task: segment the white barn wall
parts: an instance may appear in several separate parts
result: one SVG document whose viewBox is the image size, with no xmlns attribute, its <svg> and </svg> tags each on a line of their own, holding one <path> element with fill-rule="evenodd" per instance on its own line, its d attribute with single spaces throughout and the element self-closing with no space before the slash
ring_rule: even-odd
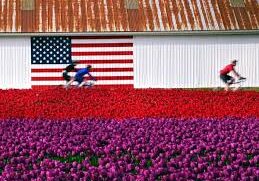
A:
<svg viewBox="0 0 259 181">
<path fill-rule="evenodd" d="M 219 78 L 219 70 L 225 65 L 229 63 L 231 59 L 238 59 L 239 62 L 236 68 L 240 74 L 248 78 L 248 79 L 244 86 L 251 87 L 259 87 L 259 36 L 176 36 L 138 36 L 134 38 L 134 88 L 188 88 L 213 87 L 223 85 Z"/>
<path fill-rule="evenodd" d="M 222 84 L 218 76 L 219 70 L 232 59 L 235 58 L 240 60 L 237 69 L 242 75 L 248 78 L 244 86 L 253 87 L 259 87 L 259 36 L 172 36 L 138 36 L 134 38 L 134 88 L 183 88 L 214 87 Z M 0 83 L 0 89 L 17 88 L 21 89 L 26 88 L 31 88 L 31 52 L 30 37 L 0 37 L 0 74 L 1 78 Z"/>
<path fill-rule="evenodd" d="M 0 89 L 5 89 L 16 88 L 18 89 L 31 88 L 31 80 L 30 76 L 31 70 L 30 64 L 31 56 L 30 58 L 31 51 L 30 38 L 4 37 L 0 37 Z"/>
</svg>

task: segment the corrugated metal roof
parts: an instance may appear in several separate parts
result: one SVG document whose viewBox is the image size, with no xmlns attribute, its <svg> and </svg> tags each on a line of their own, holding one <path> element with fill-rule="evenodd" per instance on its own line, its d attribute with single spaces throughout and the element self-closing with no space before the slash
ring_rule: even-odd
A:
<svg viewBox="0 0 259 181">
<path fill-rule="evenodd" d="M 259 5 L 258 0 L 244 0 L 246 7 L 231 7 L 230 0 L 139 0 L 139 9 L 135 10 L 125 9 L 124 0 L 35 0 L 35 10 L 21 10 L 21 0 L 0 0 L 0 32 L 91 32 L 123 32 L 127 31 L 134 32 L 147 32 L 186 31 L 201 31 L 252 30 L 259 30 Z"/>
</svg>

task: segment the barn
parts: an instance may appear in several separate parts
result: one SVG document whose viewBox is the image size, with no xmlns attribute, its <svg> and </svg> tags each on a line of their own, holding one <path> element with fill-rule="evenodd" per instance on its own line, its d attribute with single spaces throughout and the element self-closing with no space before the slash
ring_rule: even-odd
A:
<svg viewBox="0 0 259 181">
<path fill-rule="evenodd" d="M 26 89 L 64 84 L 60 73 L 70 61 L 79 61 L 79 68 L 89 64 L 93 65 L 93 75 L 97 77 L 97 86 L 124 86 L 138 88 L 192 88 L 213 87 L 221 85 L 218 73 L 221 68 L 233 59 L 239 60 L 237 70 L 248 79 L 245 84 L 246 87 L 259 87 L 259 0 L 97 0 L 65 0 L 61 1 L 51 0 L 1 0 L 0 7 L 0 89 Z"/>
</svg>

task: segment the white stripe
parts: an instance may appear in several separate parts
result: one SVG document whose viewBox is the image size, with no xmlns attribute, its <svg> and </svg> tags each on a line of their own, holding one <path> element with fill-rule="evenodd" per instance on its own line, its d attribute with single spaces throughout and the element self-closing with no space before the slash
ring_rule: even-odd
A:
<svg viewBox="0 0 259 181">
<path fill-rule="evenodd" d="M 39 24 L 38 22 L 39 27 L 39 31 L 42 32 L 43 30 L 43 18 L 39 18 Z M 43 9 L 41 7 L 39 10 L 39 17 L 42 17 L 42 13 Z M 61 30 L 62 32 L 62 29 Z"/>
<path fill-rule="evenodd" d="M 150 27 L 149 23 L 148 18 L 145 18 L 146 23 L 145 21 L 146 26 L 146 30 L 149 31 L 150 31 Z M 145 1 L 143 1 L 143 9 L 147 9 L 147 5 Z M 144 16 L 147 17 L 148 16 L 147 11 L 143 11 Z M 153 18 L 152 17 L 152 19 L 153 19 Z M 153 23 L 153 22 L 152 21 L 152 23 Z"/>
<path fill-rule="evenodd" d="M 191 24 L 190 26 L 191 22 L 190 24 L 188 15 L 187 11 L 187 8 L 185 7 L 185 3 L 182 3 L 183 7 L 184 11 L 183 9 L 184 17 L 187 17 L 185 18 L 187 23 L 187 27 L 184 29 L 188 28 L 186 29 L 191 30 Z"/>
<path fill-rule="evenodd" d="M 208 1 L 208 3 L 209 5 L 212 18 L 215 25 L 214 25 L 216 30 L 220 30 L 219 27 L 217 20 L 216 21 L 216 16 L 215 12 L 213 8 L 212 2 L 210 1 Z M 232 22 L 231 24 L 232 28 L 234 29 Z"/>
<path fill-rule="evenodd" d="M 103 29 L 105 29 L 109 32 L 110 31 L 110 27 L 108 26 L 110 22 L 109 23 L 109 18 L 106 17 L 110 17 L 108 15 L 108 10 L 109 12 L 108 7 L 109 6 L 104 6 L 104 14 L 106 15 L 103 16 L 105 20 L 103 21 L 107 22 L 106 27 Z M 104 4 L 107 5 L 107 0 L 104 0 Z"/>
<path fill-rule="evenodd" d="M 16 31 L 16 25 L 15 27 L 16 22 L 17 21 L 13 21 L 11 31 L 14 32 Z M 13 13 L 12 18 L 14 20 L 16 19 L 16 8 L 13 8 L 13 12 L 11 13 Z M 16 7 L 16 3 L 15 0 L 13 6 Z"/>
<path fill-rule="evenodd" d="M 119 84 L 133 84 L 134 80 L 99 80 L 101 81 L 97 81 L 93 84 L 98 85 L 104 85 Z M 32 81 L 32 85 L 65 85 L 65 81 Z M 74 85 L 76 84 L 75 82 Z"/>
<path fill-rule="evenodd" d="M 72 56 L 72 60 L 76 60 L 74 61 L 81 60 L 110 60 L 117 59 L 115 60 L 121 59 L 119 60 L 132 59 L 133 61 L 133 55 L 105 55 L 107 56 L 103 55 L 101 56 Z"/>
<path fill-rule="evenodd" d="M 200 31 L 199 25 L 198 27 L 197 25 L 196 16 L 195 16 L 193 3 L 191 2 L 189 2 L 189 4 L 191 11 L 194 22 L 194 30 L 195 30 L 199 29 Z"/>
<path fill-rule="evenodd" d="M 133 47 L 89 47 L 85 48 L 79 47 L 81 48 L 72 48 L 72 52 L 105 52 L 120 51 L 133 51 Z"/>
<path fill-rule="evenodd" d="M 92 64 L 92 68 L 133 68 L 133 63 L 126 63 L 124 64 Z M 52 65 L 48 65 L 50 64 L 45 65 L 31 64 L 31 68 L 33 69 L 37 69 L 54 68 L 64 68 L 68 65 L 66 64 L 62 64 Z M 75 67 L 78 68 L 84 68 L 87 66 L 84 64 L 79 64 Z"/>
<path fill-rule="evenodd" d="M 219 19 L 220 22 L 219 23 L 217 22 L 219 30 L 221 30 L 225 29 L 224 26 L 224 24 L 222 20 L 224 19 L 220 18 Z M 216 8 L 214 11 L 215 13 L 216 11 L 220 12 L 220 9 L 218 3 L 215 4 Z M 237 20 L 234 12 L 235 22 L 236 24 L 237 22 Z M 233 21 L 232 25 L 234 23 Z"/>
<path fill-rule="evenodd" d="M 102 43 L 100 44 L 107 43 L 133 43 L 133 39 L 132 38 L 130 39 L 73 39 L 73 36 L 71 40 L 72 44 L 77 44 L 92 43 L 90 44 L 95 43 Z"/>
<path fill-rule="evenodd" d="M 172 28 L 173 30 L 177 30 L 177 26 L 175 13 L 173 13 L 171 14 L 173 26 Z M 169 1 L 170 5 L 169 6 L 171 12 L 173 12 L 173 2 L 171 1 Z"/>
<path fill-rule="evenodd" d="M 163 26 L 162 17 L 160 5 L 159 0 L 155 0 L 155 4 L 157 8 L 158 14 L 157 12 L 159 21 L 160 24 L 160 27 L 157 27 L 158 30 L 161 30 L 166 28 Z"/>
<path fill-rule="evenodd" d="M 91 18 L 95 19 L 96 15 L 94 7 L 95 2 L 91 1 L 93 2 L 90 2 L 90 13 L 93 17 Z M 94 28 L 93 26 L 90 30 L 89 28 L 89 31 L 94 31 L 93 27 Z"/>
<path fill-rule="evenodd" d="M 55 6 L 53 6 L 52 9 L 52 15 L 53 13 L 52 18 L 52 23 L 53 31 L 57 32 L 55 31 L 58 31 L 56 29 L 56 25 L 58 25 L 54 22 L 56 22 L 55 10 Z"/>
<path fill-rule="evenodd" d="M 152 9 L 153 9 L 153 4 L 156 5 L 154 1 L 155 0 L 149 0 L 149 3 Z M 157 25 L 155 22 L 155 20 L 153 26 L 154 24 L 154 31 L 158 31 L 156 30 L 161 29 L 155 25 Z M 152 19 L 154 19 L 154 15 L 152 12 Z"/>
<path fill-rule="evenodd" d="M 91 72 L 90 71 L 91 75 L 99 77 L 97 76 L 133 76 L 133 72 L 132 71 L 130 72 Z M 39 72 L 41 73 L 36 72 L 32 72 L 31 75 L 31 77 L 60 77 L 62 76 L 62 72 Z M 75 72 L 72 72 L 68 74 L 71 76 L 75 76 Z M 87 74 L 86 77 L 88 76 Z"/>
<path fill-rule="evenodd" d="M 201 21 L 204 29 L 209 29 L 209 26 L 208 28 L 205 21 L 205 17 L 204 16 L 206 15 L 203 15 L 202 6 L 200 0 L 196 0 L 198 8 L 199 14 L 201 15 L 200 18 L 201 16 Z"/>
</svg>

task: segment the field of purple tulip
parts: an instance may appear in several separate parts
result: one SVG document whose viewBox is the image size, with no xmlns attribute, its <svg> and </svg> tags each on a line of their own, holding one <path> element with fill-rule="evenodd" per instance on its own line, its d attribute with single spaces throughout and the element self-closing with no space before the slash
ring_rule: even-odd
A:
<svg viewBox="0 0 259 181">
<path fill-rule="evenodd" d="M 128 119 L 123 121 L 87 119 L 82 120 L 72 119 L 60 121 L 56 121 L 45 119 L 22 119 L 10 118 L 0 122 L 0 180 L 114 180 L 220 180 L 259 180 L 259 119 L 255 118 L 197 119 L 178 119 L 162 118 Z"/>
</svg>

